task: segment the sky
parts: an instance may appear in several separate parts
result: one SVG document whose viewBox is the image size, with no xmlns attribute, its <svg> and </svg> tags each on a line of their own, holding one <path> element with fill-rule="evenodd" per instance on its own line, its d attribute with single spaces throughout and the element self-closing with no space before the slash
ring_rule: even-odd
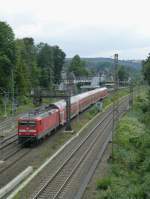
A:
<svg viewBox="0 0 150 199">
<path fill-rule="evenodd" d="M 150 18 L 150 0 L 0 0 L 0 20 L 5 21 L 13 28 L 16 38 L 33 37 L 36 43 L 45 42 L 51 45 L 59 45 L 67 55 L 67 57 L 72 57 L 76 54 L 78 54 L 82 57 L 107 57 L 112 58 L 115 53 L 119 53 L 119 59 L 145 59 L 150 51 L 150 26 L 149 22 Z"/>
</svg>

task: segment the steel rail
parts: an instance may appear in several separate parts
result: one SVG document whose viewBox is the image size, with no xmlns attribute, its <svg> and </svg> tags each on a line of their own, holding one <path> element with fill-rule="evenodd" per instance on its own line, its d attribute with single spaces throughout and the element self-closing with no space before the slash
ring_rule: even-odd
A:
<svg viewBox="0 0 150 199">
<path fill-rule="evenodd" d="M 58 169 L 54 175 L 46 182 L 34 197 L 33 199 L 38 198 L 38 197 L 44 190 L 48 185 L 48 184 L 52 182 L 52 180 L 56 177 L 62 167 L 63 168 L 65 166 L 71 157 L 77 150 L 77 149 L 74 151 L 73 151 L 70 157 L 70 158 L 67 159 L 59 169 L 58 167 Z M 89 135 L 85 138 L 85 140 L 92 134 L 91 132 L 95 131 L 99 125 L 103 123 L 107 117 L 110 113 L 108 113 L 103 120 L 99 123 L 91 130 Z M 118 105 L 119 107 L 124 101 L 125 103 L 128 98 L 128 96 L 123 97 L 119 102 Z M 111 124 L 110 123 L 112 120 L 107 123 L 107 124 Z M 78 146 L 80 147 L 83 143 L 82 143 Z M 114 110 L 111 110 L 111 114 L 113 111 Z M 68 181 L 65 181 L 65 185 L 67 182 Z M 121 113 L 123 112 L 121 109 Z M 59 193 L 59 192 L 60 191 L 56 192 Z M 112 108 L 111 106 L 110 109 Z M 124 111 L 126 111 L 125 109 Z M 120 113 L 119 115 L 121 115 Z M 102 137 L 102 134 L 101 135 Z M 56 196 L 57 198 L 57 195 Z"/>
<path fill-rule="evenodd" d="M 18 135 L 14 134 L 12 135 L 11 135 L 3 139 L 0 143 L 1 144 L 3 144 L 12 138 Z"/>
<path fill-rule="evenodd" d="M 11 157 L 16 154 L 23 149 L 23 145 L 32 139 L 33 138 L 29 138 L 29 139 L 22 143 L 20 143 L 18 147 L 21 147 L 17 149 L 8 155 L 4 158 L 1 160 L 5 161 L 9 159 Z"/>
<path fill-rule="evenodd" d="M 10 154 L 4 158 L 3 157 L 3 161 L 6 161 L 7 160 L 21 150 L 22 148 L 22 145 L 27 142 L 31 139 L 33 138 L 30 138 L 27 140 L 22 144 L 20 144 L 21 148 L 18 149 L 14 151 Z M 17 141 L 17 137 L 16 139 L 9 143 L 5 145 L 0 147 L 0 150 L 4 149 L 11 145 L 13 143 Z M 17 136 L 18 135 L 14 135 L 10 136 L 3 141 L 3 143 L 4 143 L 12 138 Z M 122 102 L 122 101 L 126 100 L 126 97 L 122 99 L 119 103 L 119 106 Z M 108 112 L 107 114 L 104 119 L 105 121 L 105 118 L 108 118 L 106 117 L 110 114 L 112 114 Z M 103 120 L 101 121 L 102 123 L 103 121 Z M 98 126 L 94 127 L 97 128 L 97 127 Z M 111 110 L 111 107 L 110 108 Z M 111 111 L 112 113 L 112 110 Z"/>
<path fill-rule="evenodd" d="M 4 142 L 3 141 L 0 143 L 2 146 L 0 146 L 0 150 L 4 149 L 4 148 L 6 148 L 18 140 L 18 139 L 16 134 L 11 136 L 8 139 L 4 140 Z M 7 141 L 11 140 L 12 138 L 15 138 L 15 139 L 12 140 L 11 142 L 8 143 L 6 143 Z M 4 144 L 5 142 L 6 144 Z M 15 137 L 16 137 L 16 138 Z M 4 144 L 4 145 L 3 145 Z"/>
<path fill-rule="evenodd" d="M 112 120 L 108 121 L 102 132 L 102 134 L 98 134 L 87 149 L 81 157 L 79 161 L 75 167 L 73 169 L 71 173 L 67 178 L 58 191 L 53 198 L 54 199 L 55 199 L 59 196 L 63 189 L 74 174 L 79 167 L 81 163 L 84 163 L 82 162 L 86 159 L 84 158 L 87 158 L 88 154 L 92 148 L 92 146 L 93 148 L 98 141 L 98 138 L 103 136 L 105 132 L 105 128 L 108 126 L 111 126 L 112 124 L 113 123 L 109 123 L 113 120 L 111 119 Z"/>
<path fill-rule="evenodd" d="M 107 118 L 108 120 L 108 116 L 110 116 L 110 112 L 111 114 L 113 110 L 111 110 L 103 119 L 103 120 L 96 125 L 84 139 L 74 151 L 70 154 L 69 158 L 67 158 L 63 164 L 62 164 L 60 168 L 58 168 L 54 175 L 46 182 L 47 183 L 43 185 L 43 186 L 34 197 L 33 199 L 36 199 L 46 187 L 57 175 L 60 171 L 68 162 L 73 156 L 83 145 L 87 140 L 95 131 Z"/>
<path fill-rule="evenodd" d="M 92 166 L 94 168 L 92 163 L 94 162 L 92 161 L 97 161 L 97 165 L 101 159 L 102 155 L 103 155 L 108 144 L 111 139 L 112 136 L 110 126 L 111 128 L 112 126 L 112 122 L 107 129 L 106 127 L 104 130 L 106 132 L 104 133 L 97 143 L 89 152 L 87 157 L 84 161 L 83 160 L 79 166 L 79 169 L 73 173 L 71 178 L 71 175 L 69 180 L 65 182 L 64 183 L 62 187 L 58 192 L 53 199 L 60 198 L 76 198 L 78 192 L 78 199 L 81 198 L 81 192 L 83 195 L 84 191 L 82 189 L 86 190 L 85 189 L 86 187 L 84 184 L 83 187 L 78 183 L 83 183 L 83 184 L 87 183 L 85 181 L 86 179 L 88 185 L 88 183 L 90 178 L 88 177 L 87 179 L 88 172 L 90 168 L 90 171 Z M 128 110 L 125 108 L 123 108 L 127 106 L 122 106 L 118 107 L 120 108 L 118 113 L 119 117 L 123 117 L 121 116 Z M 96 153 L 97 155 L 99 152 L 99 159 L 98 156 L 94 154 Z M 100 152 L 99 150 L 99 146 L 101 146 Z M 95 160 L 92 158 L 94 155 Z M 93 171 L 93 173 L 96 168 L 96 165 L 95 168 Z M 79 189 L 79 193 L 77 190 Z M 99 160 L 96 159 L 98 158 Z M 81 188 L 79 188 L 80 186 Z M 125 103 L 126 105 L 126 102 Z"/>
<path fill-rule="evenodd" d="M 24 157 L 26 156 L 24 155 L 27 155 L 30 151 L 30 149 L 26 151 L 22 154 L 21 153 L 21 157 L 20 155 L 19 157 L 15 159 L 16 160 L 10 163 L 12 164 L 7 165 L 7 166 L 0 170 L 0 174 L 4 173 L 4 172 L 12 166 L 18 161 Z"/>
</svg>

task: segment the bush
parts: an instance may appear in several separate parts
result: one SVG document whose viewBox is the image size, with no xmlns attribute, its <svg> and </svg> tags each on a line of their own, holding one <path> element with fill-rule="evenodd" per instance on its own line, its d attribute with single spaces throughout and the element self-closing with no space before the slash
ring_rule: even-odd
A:
<svg viewBox="0 0 150 199">
<path fill-rule="evenodd" d="M 141 96 L 143 97 L 138 97 L 134 104 L 133 110 L 122 119 L 119 124 L 117 128 L 116 133 L 113 140 L 114 143 L 113 148 L 113 159 L 111 167 L 111 171 L 109 177 L 105 179 L 99 180 L 97 182 L 97 189 L 100 193 L 97 198 L 102 199 L 146 199 L 150 198 L 150 189 L 149 191 L 150 183 L 150 158 L 149 160 L 150 154 L 150 129 L 149 131 L 150 123 L 150 105 L 149 107 L 150 102 L 146 96 Z"/>
<path fill-rule="evenodd" d="M 96 105 L 92 107 L 89 112 L 91 114 L 89 115 L 95 116 L 98 112 L 98 108 L 96 106 Z"/>
<path fill-rule="evenodd" d="M 24 105 L 28 104 L 30 100 L 29 99 L 29 98 L 25 96 L 22 96 L 18 97 L 19 104 L 23 104 Z"/>
<path fill-rule="evenodd" d="M 105 178 L 97 180 L 96 186 L 97 184 L 97 189 L 103 189 L 104 190 L 108 189 L 108 188 L 111 184 L 111 179 L 108 177 L 109 178 Z"/>
</svg>

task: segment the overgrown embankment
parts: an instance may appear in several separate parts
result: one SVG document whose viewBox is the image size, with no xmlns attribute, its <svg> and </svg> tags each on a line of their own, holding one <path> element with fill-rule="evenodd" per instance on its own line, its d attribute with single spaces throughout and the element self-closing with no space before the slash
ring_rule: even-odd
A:
<svg viewBox="0 0 150 199">
<path fill-rule="evenodd" d="M 133 108 L 126 116 L 122 118 L 117 127 L 116 132 L 114 136 L 113 143 L 113 152 L 107 177 L 102 179 L 98 180 L 96 185 L 97 187 L 97 199 L 150 199 L 150 127 L 150 101 L 148 95 L 143 94 L 135 100 Z"/>
</svg>

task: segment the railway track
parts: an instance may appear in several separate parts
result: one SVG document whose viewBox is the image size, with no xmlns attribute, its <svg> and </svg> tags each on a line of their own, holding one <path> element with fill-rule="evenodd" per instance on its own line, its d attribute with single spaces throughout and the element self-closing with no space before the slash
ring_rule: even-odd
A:
<svg viewBox="0 0 150 199">
<path fill-rule="evenodd" d="M 9 152 L 6 153 L 1 156 L 3 157 L 2 161 L 5 161 L 1 164 L 0 165 L 0 179 L 4 179 L 2 180 L 0 180 L 0 188 L 1 188 L 5 185 L 10 181 L 24 169 L 22 168 L 25 168 L 27 164 L 27 162 L 21 163 L 24 159 L 31 151 L 33 149 L 29 148 L 21 148 L 21 146 L 17 147 L 12 149 L 14 150 L 12 152 L 10 147 Z M 20 166 L 19 164 L 20 162 Z M 15 166 L 16 165 L 18 166 Z"/>
<path fill-rule="evenodd" d="M 25 114 L 26 113 L 28 112 L 25 112 L 14 116 L 12 116 L 2 121 L 0 121 L 0 141 L 2 141 L 5 137 L 9 136 L 8 137 L 14 133 L 15 132 L 16 134 L 17 119 L 18 118 Z M 31 109 L 28 111 L 32 111 L 35 109 Z M 113 91 L 109 91 L 110 95 L 112 92 Z M 38 108 L 40 108 L 39 106 Z"/>
<path fill-rule="evenodd" d="M 0 161 L 3 162 L 7 160 L 14 155 L 17 150 L 19 150 L 18 141 L 17 143 L 17 138 L 16 134 L 12 134 L 14 135 L 9 136 L 0 142 Z"/>
<path fill-rule="evenodd" d="M 110 122 L 112 119 L 112 111 L 108 116 L 98 124 L 85 138 L 75 150 L 70 154 L 69 158 L 67 158 L 61 166 L 49 180 L 45 182 L 44 183 L 43 187 L 41 188 L 35 196 L 34 199 L 39 198 L 58 198 L 58 197 L 63 191 L 71 178 L 80 166 L 81 163 L 83 163 L 87 157 L 90 153 L 90 152 L 97 142 L 99 138 L 103 136 L 104 132 L 104 129 L 109 125 L 110 127 Z M 99 130 L 98 128 L 101 124 L 101 132 L 97 131 Z M 107 117 L 107 120 L 108 120 L 106 124 L 105 123 Z M 109 121 L 108 119 L 109 117 Z"/>
<path fill-rule="evenodd" d="M 18 140 L 14 140 L 11 144 L 10 142 L 11 145 L 7 144 L 9 145 L 4 146 L 4 149 L 2 146 L 1 153 L 1 160 L 4 161 L 11 159 L 11 158 L 23 149 L 23 146 L 15 142 Z"/>
<path fill-rule="evenodd" d="M 0 187 L 4 186 L 7 183 L 13 178 L 17 175 L 30 164 L 30 166 L 34 157 L 35 160 L 35 156 L 37 159 L 37 148 L 40 148 L 41 151 L 43 147 L 41 146 L 40 146 L 36 148 L 36 150 L 33 149 L 32 154 L 30 151 L 32 150 L 30 149 L 25 148 L 19 152 L 15 154 L 6 161 L 5 167 L 1 166 L 0 173 L 0 179 L 6 179 L 2 181 L 4 182 L 0 182 Z M 59 165 L 62 165 L 62 163 L 66 157 L 69 157 L 70 153 L 74 151 L 75 147 L 79 146 L 81 140 L 82 142 L 88 131 L 92 130 L 94 124 L 84 129 L 84 131 L 77 140 L 76 140 L 63 151 L 65 152 L 62 152 L 61 156 L 57 157 L 55 160 L 49 167 L 50 170 L 48 172 L 46 171 L 46 179 L 48 177 L 52 177 L 51 174 L 58 169 Z M 106 112 L 102 113 L 99 117 L 95 119 L 95 123 L 96 123 L 101 120 L 103 119 L 101 118 L 107 117 L 110 115 L 110 111 L 112 111 L 112 108 L 111 108 Z M 8 143 L 11 139 L 10 137 L 10 140 L 4 141 L 4 144 Z M 45 177 L 41 176 L 40 181 L 41 179 L 44 180 L 45 178 Z M 38 191 L 41 187 L 41 185 L 40 183 L 40 188 L 38 188 Z M 51 140 L 52 139 L 53 141 L 53 138 L 49 139 Z M 35 190 L 35 187 L 34 189 L 31 190 Z M 39 181 L 38 179 L 37 183 Z M 37 161 L 36 159 L 35 162 Z M 24 197 L 27 198 L 29 197 Z"/>
<path fill-rule="evenodd" d="M 16 117 L 12 117 L 7 119 L 2 122 L 0 122 L 0 137 L 2 142 L 5 138 L 6 137 L 8 136 L 9 138 L 10 133 L 12 136 L 12 132 L 14 132 L 16 128 L 17 123 L 16 123 L 18 116 L 14 116 Z"/>
<path fill-rule="evenodd" d="M 25 144 L 28 140 L 26 141 L 22 144 L 22 143 L 20 144 L 18 143 L 18 139 L 16 135 L 13 135 L 9 137 L 2 143 L 5 143 L 5 145 L 2 145 L 0 148 L 0 158 L 1 162 L 6 162 L 7 160 L 7 163 L 0 167 L 0 174 L 2 174 L 4 172 L 22 158 L 26 155 L 31 151 L 31 148 L 24 148 L 24 145 L 23 144 Z M 9 141 L 8 143 L 6 142 Z M 12 139 L 14 140 L 11 140 Z"/>
<path fill-rule="evenodd" d="M 1 161 L 5 161 L 12 157 L 14 155 L 21 150 L 22 146 L 21 148 L 18 144 L 17 146 L 17 138 L 16 131 L 13 131 L 12 135 L 10 135 L 1 140 L 0 141 L 0 159 Z M 12 123 L 16 122 L 16 118 L 20 116 L 14 116 L 16 117 L 13 117 L 9 118 L 4 121 L 0 123 L 1 127 L 0 125 L 0 130 L 7 127 L 8 129 L 8 124 L 14 124 Z M 22 114 L 19 115 L 21 116 Z M 16 143 L 16 147 L 15 145 Z"/>
<path fill-rule="evenodd" d="M 30 197 L 34 199 L 39 198 L 49 198 L 53 199 L 60 198 L 74 198 L 75 194 L 79 188 L 84 174 L 86 175 L 92 163 L 96 157 L 95 156 L 101 148 L 101 153 L 103 153 L 107 145 L 110 140 L 113 124 L 113 111 L 111 106 L 108 112 L 103 115 L 102 120 L 98 122 L 94 128 L 90 129 L 88 134 L 83 136 L 83 139 L 80 138 L 80 142 L 77 144 L 76 142 L 76 147 L 71 148 L 71 152 L 63 156 L 63 160 L 57 160 L 46 168 L 47 170 L 47 176 L 43 178 L 37 191 Z M 123 105 L 119 105 L 120 109 L 118 112 L 118 117 L 116 114 L 114 119 L 116 119 L 124 114 L 126 107 L 128 104 L 128 99 L 126 99 Z M 53 164 L 53 169 L 51 168 Z M 87 169 L 82 169 L 85 168 Z"/>
<path fill-rule="evenodd" d="M 7 148 L 11 145 L 15 143 L 17 143 L 17 136 L 14 132 L 12 135 L 8 136 L 4 139 L 1 141 L 0 142 L 0 151 Z M 16 148 L 18 149 L 14 150 L 14 152 L 13 152 L 9 155 L 2 159 L 4 159 L 4 161 L 8 159 L 10 156 L 11 158 L 11 155 L 15 154 L 21 149 Z M 13 151 L 12 148 L 11 151 Z"/>
<path fill-rule="evenodd" d="M 13 143 L 17 141 L 17 136 L 15 133 L 11 135 L 0 141 L 0 150 L 4 149 L 5 148 Z"/>
<path fill-rule="evenodd" d="M 5 161 L 9 159 L 14 155 L 15 155 L 23 148 L 25 143 L 29 141 L 30 139 L 27 140 L 23 143 L 18 143 L 18 138 L 16 134 L 14 134 L 12 135 L 7 137 L 3 140 L 0 143 L 0 159 L 1 161 Z"/>
<path fill-rule="evenodd" d="M 10 176 L 15 176 L 15 174 L 18 175 L 18 173 L 22 170 L 27 166 L 28 166 L 28 162 L 32 162 L 31 161 L 31 157 L 29 157 L 33 155 L 29 152 L 33 149 L 35 151 L 33 147 L 28 149 L 26 148 L 22 148 L 19 144 L 18 146 L 17 137 L 14 135 L 10 136 L 9 136 L 1 141 L 0 150 L 0 158 L 1 162 L 4 161 L 4 163 L 2 164 L 0 164 L 0 178 L 2 179 L 6 179 L 6 183 L 10 182 L 9 181 L 8 179 L 10 179 L 11 181 L 12 177 Z M 4 186 L 5 184 L 5 180 L 1 181 L 3 182 L 0 181 L 0 187 Z M 64 128 L 63 128 L 59 131 L 64 131 Z M 27 161 L 24 160 L 27 159 Z M 43 146 L 38 146 L 41 147 Z M 28 160 L 29 158 L 30 160 Z M 20 165 L 19 163 L 20 161 Z M 15 170 L 14 168 L 15 166 Z"/>
</svg>

